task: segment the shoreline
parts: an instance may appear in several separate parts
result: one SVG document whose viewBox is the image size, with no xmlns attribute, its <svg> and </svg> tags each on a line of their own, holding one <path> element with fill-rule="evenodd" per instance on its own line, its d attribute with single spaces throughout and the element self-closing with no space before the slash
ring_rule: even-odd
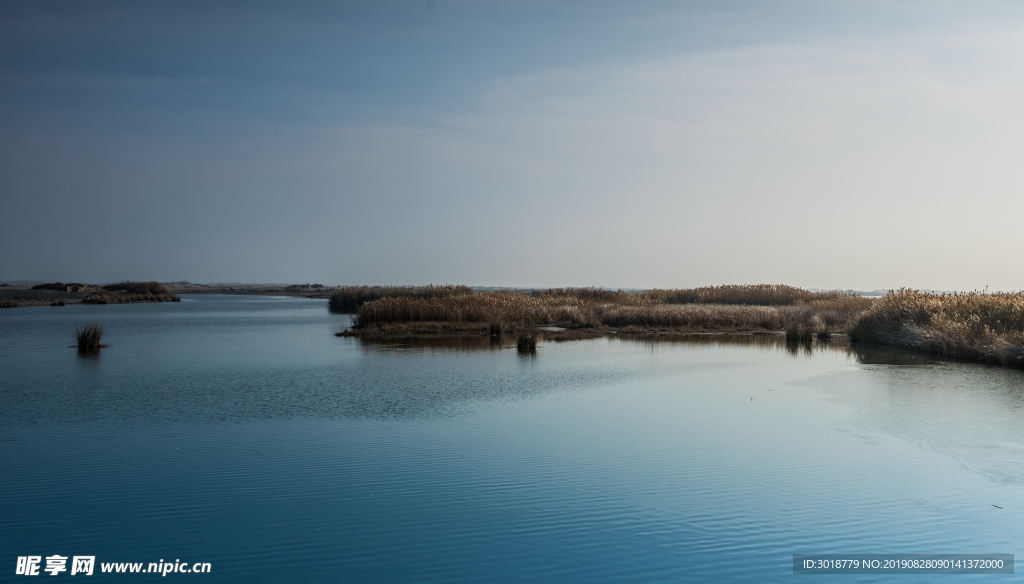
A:
<svg viewBox="0 0 1024 584">
<path fill-rule="evenodd" d="M 423 338 L 453 336 L 474 337 L 487 337 L 514 336 L 521 333 L 534 334 L 545 340 L 557 341 L 580 340 L 610 336 L 639 336 L 652 337 L 703 336 L 749 336 L 786 337 L 788 331 L 781 329 L 743 329 L 733 327 L 692 329 L 655 327 L 587 328 L 572 328 L 544 325 L 532 327 L 510 327 L 498 335 L 491 335 L 488 325 L 467 326 L 450 323 L 431 323 L 427 322 L 364 328 L 347 328 L 334 334 L 339 337 L 352 337 L 369 339 L 393 337 L 416 337 Z M 850 340 L 846 332 L 832 332 L 827 337 L 823 336 L 818 340 L 841 339 Z M 805 341 L 813 340 L 807 337 Z"/>
<path fill-rule="evenodd" d="M 328 300 L 330 296 L 329 292 L 319 295 L 306 292 L 263 290 L 254 291 L 244 290 L 196 290 L 187 290 L 171 289 L 171 293 L 179 295 L 229 295 L 252 296 L 282 296 L 300 298 Z"/>
<path fill-rule="evenodd" d="M 338 336 L 378 337 L 390 335 L 469 334 L 498 336 L 504 333 L 541 334 L 553 340 L 586 338 L 614 334 L 677 335 L 700 333 L 747 333 L 784 334 L 787 341 L 827 340 L 836 335 L 848 336 L 851 341 L 902 348 L 940 358 L 1024 368 L 1024 292 L 971 292 L 938 294 L 903 288 L 876 300 L 840 292 L 814 292 L 786 285 L 728 285 L 688 289 L 630 291 L 584 288 L 536 290 L 530 293 L 466 292 L 463 286 L 391 287 L 348 287 L 333 294 L 328 307 L 338 312 L 355 313 L 351 328 Z"/>
<path fill-rule="evenodd" d="M 180 297 L 172 293 L 164 286 L 156 282 L 140 282 L 124 281 L 119 283 L 102 286 L 72 283 L 66 284 L 59 282 L 28 287 L 14 287 L 6 286 L 0 287 L 0 308 L 11 308 L 45 306 L 61 307 L 70 304 L 122 304 L 176 302 L 180 301 Z"/>
</svg>

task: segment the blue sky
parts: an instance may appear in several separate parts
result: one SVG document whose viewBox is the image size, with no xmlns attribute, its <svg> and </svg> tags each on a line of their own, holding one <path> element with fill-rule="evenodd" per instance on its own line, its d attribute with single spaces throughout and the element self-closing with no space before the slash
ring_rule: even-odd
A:
<svg viewBox="0 0 1024 584">
<path fill-rule="evenodd" d="M 672 287 L 727 283 L 781 282 L 812 287 L 1024 288 L 1024 279 L 1005 259 L 1021 244 L 1024 75 L 1024 9 L 1012 2 L 646 2 L 432 2 L 3 2 L 0 7 L 0 244 L 6 252 L 0 279 L 103 281 L 138 279 L 346 284 L 454 282 L 478 285 Z"/>
</svg>

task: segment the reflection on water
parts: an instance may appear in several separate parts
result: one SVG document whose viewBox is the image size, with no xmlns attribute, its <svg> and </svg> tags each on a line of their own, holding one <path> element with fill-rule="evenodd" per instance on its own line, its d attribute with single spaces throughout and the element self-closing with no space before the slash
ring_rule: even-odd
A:
<svg viewBox="0 0 1024 584">
<path fill-rule="evenodd" d="M 898 348 L 862 343 L 851 343 L 847 337 L 836 337 L 826 340 L 788 341 L 783 334 L 716 334 L 694 333 L 690 334 L 623 334 L 611 336 L 614 340 L 653 348 L 659 346 L 719 347 L 742 347 L 784 351 L 793 357 L 810 356 L 816 353 L 845 354 L 858 363 L 873 364 L 912 365 L 934 362 L 932 357 Z M 497 351 L 517 348 L 516 337 L 512 335 L 493 337 L 478 335 L 433 335 L 429 336 L 386 336 L 354 338 L 361 350 L 367 353 L 405 355 L 427 352 L 454 352 Z M 528 354 L 537 354 L 534 350 L 522 351 Z M 539 337 L 543 347 L 544 338 L 542 333 Z M 555 340 L 556 343 L 580 341 L 567 341 Z"/>
<path fill-rule="evenodd" d="M 0 518 L 0 547 L 13 555 L 89 553 L 101 561 L 154 561 L 169 557 L 213 562 L 203 582 L 478 582 L 504 580 L 532 582 L 778 582 L 790 579 L 793 552 L 1020 553 L 1024 536 L 1024 372 L 975 365 L 934 362 L 888 349 L 835 342 L 788 343 L 777 335 L 618 336 L 562 343 L 542 341 L 535 354 L 518 355 L 515 338 L 461 337 L 334 338 L 349 317 L 329 314 L 322 300 L 203 296 L 166 306 L 69 306 L 62 314 L 24 309 L 0 312 L 0 464 L 5 506 Z M 79 355 L 67 346 L 67 324 L 78 320 L 105 324 L 112 343 L 99 355 Z M 927 578 L 901 575 L 901 582 L 929 582 Z"/>
<path fill-rule="evenodd" d="M 855 343 L 850 348 L 851 354 L 856 358 L 858 362 L 867 365 L 920 365 L 935 362 L 934 358 L 926 354 L 905 350 L 900 348 L 862 343 Z"/>
<path fill-rule="evenodd" d="M 717 367 L 750 367 L 753 354 L 785 354 L 797 359 L 838 358 L 851 363 L 927 364 L 927 359 L 892 349 L 854 345 L 844 341 L 792 343 L 780 335 L 618 335 L 583 341 L 556 342 L 541 340 L 538 350 L 518 352 L 515 334 L 497 338 L 470 335 L 352 338 L 332 336 L 351 317 L 326 313 L 322 301 L 242 297 L 197 297 L 171 307 L 155 305 L 75 306 L 60 314 L 33 311 L 5 312 L 0 323 L 0 351 L 5 373 L 0 400 L 0 424 L 39 424 L 99 419 L 148 424 L 153 423 L 306 418 L 392 420 L 461 416 L 479 404 L 529 399 L 557 391 L 572 391 Z M 110 347 L 85 353 L 66 349 L 67 322 L 98 321 L 109 329 Z"/>
<path fill-rule="evenodd" d="M 625 347 L 638 347 L 653 355 L 664 349 L 697 349 L 738 348 L 784 354 L 792 358 L 839 357 L 865 368 L 855 372 L 841 372 L 813 380 L 812 387 L 824 390 L 861 411 L 854 424 L 907 439 L 912 443 L 953 456 L 968 468 L 1004 482 L 1024 483 L 1024 435 L 1018 425 L 1024 408 L 1024 371 L 974 364 L 938 361 L 927 355 L 892 347 L 850 342 L 846 337 L 808 341 L 787 341 L 782 334 L 691 334 L 687 335 L 620 335 L 598 340 L 568 342 L 615 347 L 618 352 Z M 410 337 L 357 341 L 361 351 L 374 354 L 407 354 L 426 351 L 487 352 L 515 348 L 514 338 L 492 339 L 482 337 Z M 547 351 L 563 343 L 541 343 L 540 356 L 542 362 Z M 487 398 L 480 394 L 463 396 L 467 399 L 503 399 L 500 392 Z M 520 352 L 521 362 L 532 362 L 538 353 Z M 538 387 L 536 393 L 519 393 L 518 397 L 539 396 L 550 389 Z M 585 364 L 576 374 L 586 379 Z M 950 423 L 958 430 L 949 434 Z M 613 379 L 620 382 L 631 376 Z M 588 378 L 584 384 L 596 382 Z"/>
<path fill-rule="evenodd" d="M 486 351 L 515 348 L 517 343 L 517 335 L 504 335 L 499 338 L 480 335 L 425 335 L 421 336 L 393 336 L 353 337 L 363 350 L 371 352 L 391 352 L 400 353 L 410 351 Z M 621 334 L 610 336 L 611 339 L 650 346 L 666 345 L 759 347 L 777 349 L 789 349 L 789 344 L 782 334 L 713 334 L 695 333 L 691 334 Z M 808 342 L 807 346 L 818 350 L 849 346 L 849 341 L 837 341 L 832 343 Z M 557 339 L 546 343 L 572 343 L 578 341 L 565 341 Z M 542 332 L 538 337 L 542 345 L 546 342 Z"/>
<path fill-rule="evenodd" d="M 443 335 L 439 336 L 389 336 L 357 338 L 359 346 L 362 350 L 371 353 L 377 353 L 403 355 L 424 352 L 482 351 L 493 351 L 505 349 L 514 349 L 516 345 L 515 337 L 508 335 L 497 337 L 478 335 Z"/>
<path fill-rule="evenodd" d="M 964 363 L 931 361 L 916 354 L 854 346 L 859 362 L 864 365 L 856 371 L 838 373 L 814 380 L 810 385 L 857 409 L 858 414 L 848 422 L 848 430 L 859 435 L 872 432 L 898 437 L 916 446 L 953 457 L 965 467 L 1002 483 L 1024 485 L 1024 370 Z"/>
<path fill-rule="evenodd" d="M 77 347 L 77 354 L 79 358 L 86 359 L 95 359 L 99 357 L 101 349 L 97 347 Z"/>
</svg>

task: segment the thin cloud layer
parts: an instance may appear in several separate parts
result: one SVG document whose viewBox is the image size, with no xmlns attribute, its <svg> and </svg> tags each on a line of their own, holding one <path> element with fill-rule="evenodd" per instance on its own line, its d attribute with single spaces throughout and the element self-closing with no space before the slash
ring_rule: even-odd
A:
<svg viewBox="0 0 1024 584">
<path fill-rule="evenodd" d="M 479 46 L 467 40 L 430 64 L 439 81 L 433 85 L 407 71 L 408 55 L 372 54 L 387 81 L 347 83 L 280 77 L 281 63 L 244 82 L 198 67 L 161 75 L 8 69 L 0 80 L 10 107 L 2 120 L 0 171 L 13 211 L 0 220 L 4 247 L 20 250 L 0 278 L 107 280 L 124 278 L 345 283 L 459 282 L 498 285 L 684 286 L 733 282 L 778 282 L 817 287 L 1023 288 L 1024 282 L 1004 267 L 1003 252 L 1020 244 L 1014 219 L 1024 210 L 1019 194 L 1024 51 L 1019 17 L 961 23 L 959 11 L 911 26 L 894 20 L 860 35 L 820 15 L 771 36 L 731 14 L 706 11 L 690 19 L 726 31 L 730 42 L 640 43 L 636 31 L 665 31 L 641 18 L 632 21 L 618 57 L 595 49 L 587 59 L 555 52 L 549 62 L 534 55 L 511 66 L 493 56 L 494 72 L 463 55 Z M 323 55 L 313 57 L 307 74 L 343 75 L 355 65 L 326 69 Z M 559 28 L 519 22 L 546 44 Z M 23 104 L 27 86 L 44 96 L 45 108 Z M 628 26 L 613 20 L 591 25 L 595 34 Z M 230 63 L 240 48 L 212 54 L 213 63 Z M 58 103 L 61 91 L 79 95 L 80 108 Z M 438 64 L 459 62 L 469 71 L 464 78 Z M 383 32 L 406 24 L 374 21 Z M 289 35 L 312 25 L 289 21 Z M 310 45 L 323 47 L 323 25 Z M 576 31 L 576 46 L 593 41 Z"/>
</svg>

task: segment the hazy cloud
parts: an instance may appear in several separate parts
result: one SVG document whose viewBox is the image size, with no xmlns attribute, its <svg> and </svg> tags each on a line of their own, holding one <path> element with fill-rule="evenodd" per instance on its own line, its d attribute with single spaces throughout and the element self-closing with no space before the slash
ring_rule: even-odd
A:
<svg viewBox="0 0 1024 584">
<path fill-rule="evenodd" d="M 701 40 L 716 26 L 740 41 L 655 44 L 625 41 L 619 57 L 530 59 L 483 74 L 480 63 L 467 64 L 464 80 L 438 63 L 471 63 L 460 56 L 427 63 L 440 80 L 414 99 L 426 82 L 408 72 L 379 82 L 366 78 L 367 95 L 356 96 L 358 84 L 283 78 L 238 80 L 201 67 L 186 75 L 128 75 L 9 72 L 1 78 L 7 101 L 21 103 L 30 84 L 51 101 L 46 110 L 22 105 L 0 117 L 8 130 L 0 140 L 0 175 L 12 210 L 0 220 L 0 243 L 19 252 L 4 266 L 0 278 L 108 280 L 124 278 L 351 283 L 458 282 L 499 285 L 681 286 L 713 283 L 780 282 L 819 287 L 1023 288 L 1024 282 L 1004 265 L 1003 255 L 1022 242 L 1015 221 L 1024 209 L 1020 194 L 1024 44 L 1019 18 L 964 19 L 957 4 L 928 22 L 900 23 L 917 9 L 911 4 L 868 34 L 856 34 L 820 14 L 772 37 L 733 13 L 702 11 L 688 25 Z M 63 86 L 80 97 L 126 96 L 122 112 L 84 103 L 81 112 L 53 99 Z M 663 29 L 640 18 L 621 25 L 631 33 Z M 403 56 L 374 55 L 378 67 L 407 67 Z M 319 56 L 312 70 L 344 76 L 351 67 L 330 71 Z M 452 9 L 446 3 L 423 13 L 438 16 Z M 289 35 L 312 25 L 292 22 Z M 614 25 L 587 23 L 601 34 Z M 553 45 L 548 31 L 539 44 Z"/>
</svg>

